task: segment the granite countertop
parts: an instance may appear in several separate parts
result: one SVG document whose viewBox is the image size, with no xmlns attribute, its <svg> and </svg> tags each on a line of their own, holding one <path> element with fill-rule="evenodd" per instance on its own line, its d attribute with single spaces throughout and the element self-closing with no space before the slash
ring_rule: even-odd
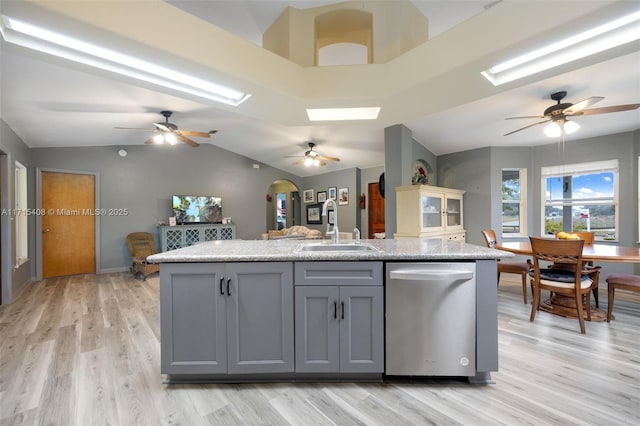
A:
<svg viewBox="0 0 640 426">
<path fill-rule="evenodd" d="M 353 260 L 444 260 L 495 259 L 513 257 L 510 253 L 467 243 L 436 238 L 428 239 L 363 239 L 359 243 L 372 246 L 374 250 L 362 251 L 300 251 L 302 245 L 332 244 L 329 240 L 224 240 L 205 242 L 188 247 L 156 254 L 148 257 L 148 261 L 154 263 L 214 262 L 263 261 L 330 261 Z M 340 243 L 355 244 L 355 240 L 344 240 Z"/>
</svg>

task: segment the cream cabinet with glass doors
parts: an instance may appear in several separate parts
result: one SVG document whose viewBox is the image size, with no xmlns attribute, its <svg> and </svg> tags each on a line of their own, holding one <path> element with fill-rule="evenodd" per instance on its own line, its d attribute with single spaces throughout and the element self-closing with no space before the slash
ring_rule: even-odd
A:
<svg viewBox="0 0 640 426">
<path fill-rule="evenodd" d="M 465 241 L 466 235 L 463 223 L 463 196 L 466 191 L 427 185 L 411 185 L 396 188 L 396 203 L 397 231 L 394 235 L 395 238 L 439 237 L 454 240 Z"/>
</svg>

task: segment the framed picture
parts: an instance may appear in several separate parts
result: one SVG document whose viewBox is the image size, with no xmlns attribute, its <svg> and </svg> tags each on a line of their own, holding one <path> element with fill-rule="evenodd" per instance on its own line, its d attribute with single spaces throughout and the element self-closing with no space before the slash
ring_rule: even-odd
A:
<svg viewBox="0 0 640 426">
<path fill-rule="evenodd" d="M 336 200 L 337 198 L 337 188 L 335 187 L 329 187 L 328 190 L 328 198 Z"/>
<path fill-rule="evenodd" d="M 347 205 L 349 201 L 349 193 L 348 188 L 340 188 L 338 194 L 338 204 L 341 205 Z"/>
<path fill-rule="evenodd" d="M 314 195 L 314 191 L 313 189 L 303 190 L 303 202 L 306 203 L 313 203 L 315 202 Z"/>
<path fill-rule="evenodd" d="M 317 202 L 320 203 L 324 203 L 327 199 L 327 192 L 325 191 L 318 191 L 317 194 Z"/>
<path fill-rule="evenodd" d="M 334 220 L 335 215 L 334 214 L 334 210 L 329 210 L 328 213 L 328 222 L 330 225 L 334 225 L 335 223 L 335 218 Z"/>
<path fill-rule="evenodd" d="M 322 206 L 319 204 L 312 204 L 314 205 L 309 205 L 305 208 L 307 213 L 306 220 L 307 224 L 322 224 L 322 219 L 321 212 Z"/>
</svg>

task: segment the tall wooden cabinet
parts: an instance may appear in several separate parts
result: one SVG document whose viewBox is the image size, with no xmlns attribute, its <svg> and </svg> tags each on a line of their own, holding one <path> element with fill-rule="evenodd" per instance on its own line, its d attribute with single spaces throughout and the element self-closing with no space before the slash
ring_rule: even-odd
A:
<svg viewBox="0 0 640 426">
<path fill-rule="evenodd" d="M 466 191 L 427 185 L 411 185 L 396 188 L 396 205 L 397 231 L 393 237 L 398 238 L 437 237 L 463 241 L 467 238 L 463 220 L 463 196 Z"/>
</svg>

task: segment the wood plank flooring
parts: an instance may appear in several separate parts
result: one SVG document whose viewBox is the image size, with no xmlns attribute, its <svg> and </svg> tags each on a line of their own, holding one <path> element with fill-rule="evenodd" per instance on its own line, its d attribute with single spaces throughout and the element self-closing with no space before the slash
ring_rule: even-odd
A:
<svg viewBox="0 0 640 426">
<path fill-rule="evenodd" d="M 156 275 L 143 282 L 133 279 L 128 273 L 48 279 L 34 284 L 13 304 L 0 307 L 0 425 L 7 425 L 229 425 L 640 425 L 640 295 L 620 291 L 616 293 L 615 320 L 610 323 L 586 323 L 587 335 L 580 335 L 577 321 L 539 312 L 534 323 L 529 322 L 530 305 L 523 305 L 519 281 L 504 275 L 499 290 L 499 329 L 500 371 L 492 374 L 495 384 L 478 387 L 453 380 L 429 380 L 418 384 L 399 381 L 376 384 L 327 384 L 291 383 L 240 385 L 163 385 L 160 372 L 159 281 Z M 606 308 L 606 283 L 600 287 L 601 307 Z"/>
</svg>

